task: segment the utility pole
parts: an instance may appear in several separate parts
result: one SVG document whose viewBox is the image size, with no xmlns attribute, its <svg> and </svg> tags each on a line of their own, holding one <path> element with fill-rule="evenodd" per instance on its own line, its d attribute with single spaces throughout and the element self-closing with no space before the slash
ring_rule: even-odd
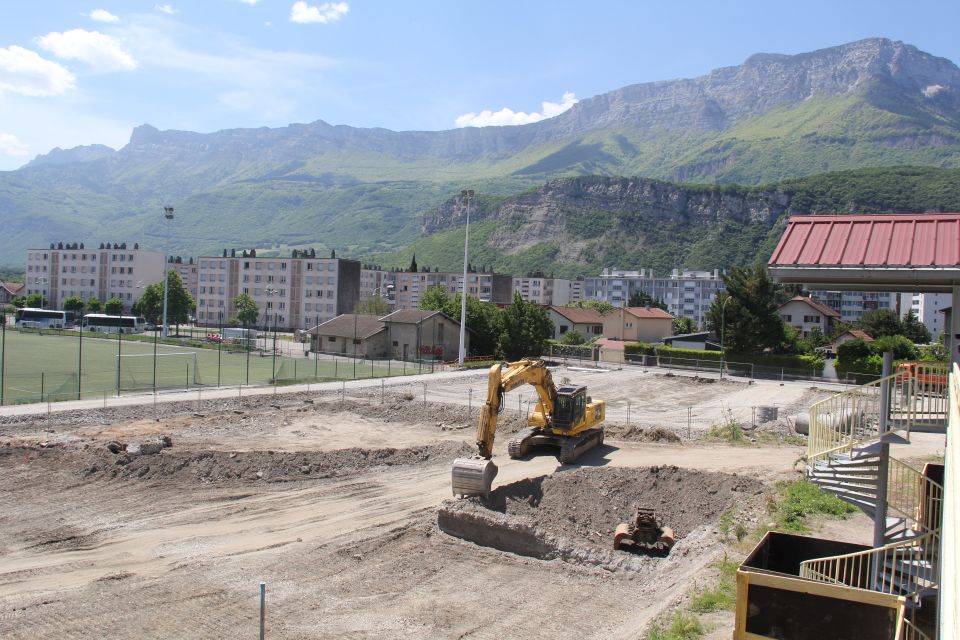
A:
<svg viewBox="0 0 960 640">
<path fill-rule="evenodd" d="M 466 222 L 464 248 L 463 281 L 462 290 L 460 326 L 459 345 L 459 355 L 458 359 L 460 369 L 464 368 L 465 363 L 466 351 L 465 341 L 466 337 L 466 307 L 468 268 L 469 221 L 470 219 L 470 205 L 471 201 L 474 197 L 474 190 L 461 190 L 461 197 L 466 200 Z"/>
<path fill-rule="evenodd" d="M 164 283 L 163 306 L 162 336 L 164 339 L 168 338 L 168 298 L 169 278 L 168 274 L 170 234 L 171 224 L 174 217 L 174 208 L 170 206 L 164 206 L 164 215 L 167 222 L 167 240 L 165 249 L 164 264 Z"/>
</svg>

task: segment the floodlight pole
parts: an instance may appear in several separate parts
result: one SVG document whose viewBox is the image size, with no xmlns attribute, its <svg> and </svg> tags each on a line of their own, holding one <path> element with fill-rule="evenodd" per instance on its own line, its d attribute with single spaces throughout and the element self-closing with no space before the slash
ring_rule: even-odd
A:
<svg viewBox="0 0 960 640">
<path fill-rule="evenodd" d="M 169 279 L 168 274 L 171 222 L 174 217 L 174 207 L 168 206 L 164 206 L 164 217 L 168 221 L 167 228 L 167 240 L 165 249 L 164 264 L 164 284 L 163 307 L 162 338 L 167 339 L 169 334 L 168 329 L 168 297 Z"/>
<path fill-rule="evenodd" d="M 460 196 L 466 200 L 466 220 L 464 249 L 463 280 L 461 298 L 461 309 L 459 341 L 458 360 L 459 368 L 464 368 L 465 364 L 466 350 L 465 346 L 467 281 L 468 273 L 468 253 L 469 235 L 470 203 L 474 196 L 474 190 L 469 190 L 463 189 Z"/>
</svg>

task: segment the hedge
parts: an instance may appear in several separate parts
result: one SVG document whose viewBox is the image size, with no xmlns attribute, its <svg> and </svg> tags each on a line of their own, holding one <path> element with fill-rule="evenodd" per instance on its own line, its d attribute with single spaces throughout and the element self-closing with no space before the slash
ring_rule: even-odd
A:
<svg viewBox="0 0 960 640">
<path fill-rule="evenodd" d="M 808 371 L 814 371 L 818 374 L 822 373 L 825 362 L 822 357 L 810 355 L 778 354 L 766 354 L 760 355 L 727 353 L 726 362 L 747 363 L 762 367 L 793 369 Z M 662 357 L 706 361 L 720 361 L 723 353 L 719 351 L 705 351 L 676 348 L 645 343 L 625 343 L 624 348 L 625 356 L 636 355 L 658 355 Z"/>
</svg>

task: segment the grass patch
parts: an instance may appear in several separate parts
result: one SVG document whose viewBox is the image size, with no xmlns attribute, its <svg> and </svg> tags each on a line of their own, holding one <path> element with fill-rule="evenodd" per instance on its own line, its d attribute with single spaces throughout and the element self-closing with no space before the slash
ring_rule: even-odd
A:
<svg viewBox="0 0 960 640">
<path fill-rule="evenodd" d="M 804 533 L 810 530 L 806 522 L 810 516 L 822 515 L 843 518 L 857 511 L 855 507 L 826 492 L 822 491 L 814 484 L 804 479 L 778 483 L 777 488 L 780 498 L 776 505 L 775 520 L 778 529 L 789 532 L 798 533 Z"/>
<path fill-rule="evenodd" d="M 708 588 L 696 591 L 691 601 L 690 610 L 699 613 L 705 613 L 717 611 L 734 611 L 736 607 L 736 573 L 740 564 L 736 562 L 726 558 L 712 565 L 719 570 L 719 577 L 716 584 Z"/>
<path fill-rule="evenodd" d="M 677 611 L 666 628 L 662 627 L 657 623 L 653 623 L 645 636 L 645 640 L 695 640 L 701 637 L 705 634 L 705 630 L 699 619 L 695 616 L 689 615 L 683 612 Z"/>
<path fill-rule="evenodd" d="M 744 431 L 742 423 L 734 415 L 731 409 L 727 408 L 723 410 L 723 421 L 713 425 L 709 428 L 705 436 L 706 439 L 710 440 L 726 442 L 732 444 L 742 444 L 748 441 L 744 436 Z"/>
</svg>

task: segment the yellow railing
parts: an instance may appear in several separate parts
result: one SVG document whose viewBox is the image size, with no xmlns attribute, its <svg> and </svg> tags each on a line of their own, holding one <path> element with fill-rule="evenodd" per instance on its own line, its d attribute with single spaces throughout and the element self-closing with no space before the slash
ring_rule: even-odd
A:
<svg viewBox="0 0 960 640">
<path fill-rule="evenodd" d="M 800 577 L 817 581 L 838 584 L 896 595 L 915 596 L 923 589 L 936 587 L 936 571 L 928 569 L 918 562 L 903 561 L 913 557 L 914 550 L 927 548 L 934 542 L 934 535 L 929 533 L 917 537 L 878 548 L 850 554 L 804 561 L 800 565 Z"/>
<path fill-rule="evenodd" d="M 890 400 L 887 429 L 893 431 L 908 431 L 914 415 L 911 401 L 914 395 L 913 377 L 895 374 L 833 396 L 811 406 L 807 458 L 810 465 L 835 453 L 846 453 L 861 443 L 876 439 L 881 435 L 881 417 L 883 406 L 882 390 L 889 389 Z"/>
<path fill-rule="evenodd" d="M 932 640 L 929 636 L 918 628 L 917 626 L 905 617 L 904 616 L 901 620 L 899 640 Z"/>
<path fill-rule="evenodd" d="M 944 425 L 949 411 L 948 386 L 948 375 L 949 371 L 947 363 L 931 362 L 912 362 L 899 365 L 902 374 L 910 377 L 913 382 L 911 408 L 911 420 L 913 424 L 937 424 Z"/>
<path fill-rule="evenodd" d="M 938 569 L 943 507 L 943 486 L 896 458 L 889 458 L 887 508 L 889 514 L 894 512 L 905 519 L 905 529 L 912 529 L 917 535 L 882 547 L 861 552 L 806 561 L 801 564 L 801 577 L 823 582 L 828 582 L 900 595 L 913 596 L 925 589 L 936 588 L 938 584 Z"/>
</svg>

